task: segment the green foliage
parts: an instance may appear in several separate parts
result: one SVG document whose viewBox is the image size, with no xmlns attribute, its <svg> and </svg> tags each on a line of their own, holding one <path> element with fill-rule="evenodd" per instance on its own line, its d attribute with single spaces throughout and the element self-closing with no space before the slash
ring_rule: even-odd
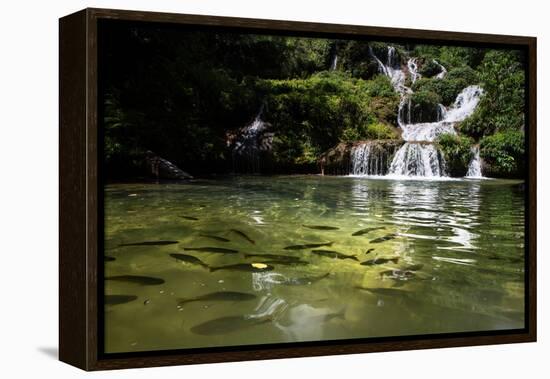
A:
<svg viewBox="0 0 550 379">
<path fill-rule="evenodd" d="M 466 65 L 472 68 L 476 68 L 484 58 L 486 50 L 484 49 L 465 47 L 447 46 L 441 46 L 438 58 L 439 63 L 445 66 L 448 70 Z"/>
<path fill-rule="evenodd" d="M 379 42 L 338 40 L 230 33 L 218 33 L 151 27 L 133 27 L 112 24 L 104 32 L 102 42 L 102 82 L 104 151 L 108 175 L 137 170 L 144 151 L 151 150 L 196 175 L 231 169 L 232 152 L 228 147 L 228 138 L 252 120 L 263 104 L 262 118 L 271 124 L 269 132 L 273 132 L 273 163 L 278 168 L 312 167 L 321 153 L 342 141 L 400 138 L 395 128 L 399 97 L 388 78 L 381 73 L 370 49 L 383 61 L 387 60 L 388 44 Z M 479 139 L 485 136 L 521 130 L 523 123 L 524 86 L 523 59 L 519 52 L 425 45 L 395 45 L 397 63 L 404 65 L 410 56 L 416 56 L 424 77 L 414 84 L 410 112 L 413 122 L 435 121 L 437 115 L 437 103 L 451 106 L 460 91 L 470 84 L 480 84 L 486 92 L 475 113 L 460 125 L 461 134 Z M 494 166 L 508 168 L 509 145 L 489 139 L 485 143 L 487 156 Z M 463 140 L 449 142 L 444 136 L 440 142 L 453 161 L 463 162 Z M 434 59 L 444 65 L 449 72 L 442 80 L 432 77 L 440 71 Z M 328 71 L 335 53 L 338 57 L 337 71 Z M 504 148 L 502 158 L 497 152 Z"/>
<path fill-rule="evenodd" d="M 428 64 L 435 59 L 449 71 L 454 68 L 457 68 L 463 66 L 468 66 L 475 69 L 482 61 L 487 50 L 483 49 L 466 47 L 449 46 L 415 45 L 413 51 L 413 56 L 420 58 L 420 60 Z M 438 73 L 439 69 L 435 72 Z"/>
<path fill-rule="evenodd" d="M 432 45 L 415 45 L 413 50 L 412 55 L 421 59 L 425 61 L 432 60 L 435 58 L 440 56 L 440 53 L 441 47 Z"/>
<path fill-rule="evenodd" d="M 368 125 L 366 135 L 366 139 L 395 139 L 399 137 L 398 133 L 396 132 L 394 128 L 386 124 L 380 123 L 373 123 Z"/>
<path fill-rule="evenodd" d="M 380 71 L 377 63 L 372 58 L 369 51 L 369 43 L 362 41 L 346 41 L 338 45 L 338 54 L 339 58 L 342 63 L 342 67 L 354 77 L 365 79 L 371 79 Z"/>
<path fill-rule="evenodd" d="M 366 126 L 356 127 L 349 127 L 344 129 L 339 139 L 343 142 L 351 142 L 359 140 L 386 139 L 395 139 L 399 138 L 399 134 L 396 132 L 395 128 L 383 123 L 375 122 Z"/>
<path fill-rule="evenodd" d="M 284 56 L 282 61 L 284 65 L 282 70 L 287 78 L 298 76 L 303 78 L 315 72 L 325 70 L 330 64 L 332 44 L 331 40 L 308 38 L 296 38 L 290 37 L 286 39 L 286 46 L 284 50 Z"/>
<path fill-rule="evenodd" d="M 491 176 L 499 177 L 522 176 L 525 165 L 525 149 L 524 132 L 513 130 L 506 130 L 508 131 L 498 132 L 493 135 L 484 137 L 480 142 L 480 155 L 484 160 Z"/>
<path fill-rule="evenodd" d="M 461 65 L 453 68 L 448 71 L 443 80 L 451 81 L 456 80 L 461 80 L 468 85 L 478 84 L 479 80 L 477 72 L 469 66 L 465 65 Z"/>
<path fill-rule="evenodd" d="M 465 176 L 467 172 L 469 163 L 472 157 L 471 147 L 473 142 L 472 138 L 447 133 L 440 135 L 436 142 L 445 159 L 447 166 L 450 175 L 456 177 Z"/>
<path fill-rule="evenodd" d="M 357 139 L 375 138 L 379 136 L 385 138 L 396 138 L 396 135 L 390 127 L 381 123 L 387 111 L 377 106 L 380 101 L 392 106 L 394 115 L 398 102 L 398 97 L 385 78 L 368 82 L 361 79 L 355 79 L 341 72 L 323 72 L 306 79 L 276 80 L 268 80 L 258 83 L 262 92 L 266 94 L 264 117 L 272 126 L 273 131 L 277 137 L 273 145 L 273 151 L 276 162 L 285 164 L 309 161 L 315 156 L 335 145 L 335 141 L 347 141 Z M 307 141 L 307 146 L 302 143 L 297 141 Z M 305 158 L 309 154 L 310 158 Z"/>
<path fill-rule="evenodd" d="M 366 87 L 368 94 L 372 97 L 384 97 L 390 99 L 397 98 L 396 94 L 391 83 L 390 79 L 384 75 L 376 75 L 372 80 L 368 82 Z"/>
<path fill-rule="evenodd" d="M 423 64 L 421 66 L 419 70 L 420 74 L 425 77 L 430 78 L 440 73 L 441 69 L 439 65 L 432 59 L 427 61 Z"/>
<path fill-rule="evenodd" d="M 525 81 L 522 58 L 516 51 L 492 50 L 486 54 L 484 59 L 478 68 L 481 85 L 485 93 L 474 113 L 471 117 L 463 122 L 460 126 L 461 131 L 475 138 L 480 138 L 484 136 L 509 129 L 520 130 L 524 124 L 524 110 L 525 98 L 524 89 Z"/>
<path fill-rule="evenodd" d="M 411 118 L 410 122 L 416 123 L 421 122 L 430 122 L 437 119 L 438 105 L 441 101 L 440 95 L 432 91 L 421 89 L 411 95 L 410 100 L 410 112 Z M 408 110 L 406 114 L 409 114 Z"/>
<path fill-rule="evenodd" d="M 478 83 L 476 72 L 472 69 L 466 66 L 462 66 L 451 70 L 442 79 L 432 78 L 422 78 L 416 81 L 413 87 L 413 91 L 429 91 L 435 93 L 440 96 L 441 102 L 443 105 L 448 106 L 452 105 L 461 91 L 467 86 Z"/>
</svg>

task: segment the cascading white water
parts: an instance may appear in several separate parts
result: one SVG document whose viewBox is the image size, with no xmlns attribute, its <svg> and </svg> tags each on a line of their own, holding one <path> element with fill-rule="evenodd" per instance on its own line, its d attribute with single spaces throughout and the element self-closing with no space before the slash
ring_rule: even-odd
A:
<svg viewBox="0 0 550 379">
<path fill-rule="evenodd" d="M 386 65 L 375 55 L 371 48 L 369 48 L 370 55 L 373 57 L 378 64 L 380 72 L 384 74 L 389 77 L 393 87 L 398 93 L 403 94 L 412 92 L 409 88 L 404 85 L 406 77 L 401 67 L 396 55 L 396 50 L 393 46 L 389 46 L 386 59 Z"/>
<path fill-rule="evenodd" d="M 446 109 L 442 104 L 438 104 L 437 121 L 440 121 L 444 119 L 446 115 L 447 110 Z"/>
<path fill-rule="evenodd" d="M 418 67 L 416 58 L 410 58 L 407 63 L 407 65 L 409 72 L 411 76 L 411 80 L 413 84 L 419 79 L 421 78 L 421 76 L 418 72 Z"/>
<path fill-rule="evenodd" d="M 433 62 L 439 67 L 441 71 L 435 77 L 438 79 L 442 79 L 447 73 L 447 71 L 444 66 L 439 63 L 439 62 L 434 59 Z"/>
<path fill-rule="evenodd" d="M 481 178 L 483 177 L 481 169 L 481 162 L 479 146 L 477 145 L 472 147 L 471 152 L 472 150 L 472 158 L 469 164 L 468 170 L 466 176 L 466 177 L 473 178 Z"/>
<path fill-rule="evenodd" d="M 439 177 L 445 175 L 445 161 L 439 152 L 433 144 L 414 142 L 410 142 L 403 145 L 397 152 L 392 162 L 389 170 L 390 174 L 400 176 Z"/>
<path fill-rule="evenodd" d="M 350 162 L 351 160 L 350 174 L 355 175 L 386 175 L 388 171 L 389 160 L 396 147 L 385 146 L 376 142 L 365 142 L 353 146 L 350 153 Z"/>
<path fill-rule="evenodd" d="M 456 135 L 454 127 L 456 123 L 462 121 L 473 113 L 479 101 L 483 91 L 479 86 L 470 86 L 465 88 L 457 97 L 453 105 L 448 110 L 440 103 L 437 107 L 437 118 L 436 122 L 412 123 L 411 110 L 411 95 L 413 91 L 405 85 L 406 76 L 397 58 L 395 47 L 389 46 L 385 63 L 380 60 L 370 48 L 370 54 L 378 64 L 380 72 L 389 77 L 394 88 L 401 96 L 397 118 L 398 124 L 402 131 L 402 137 L 406 142 L 396 153 L 389 168 L 389 174 L 399 176 L 410 176 L 431 177 L 446 176 L 445 163 L 443 157 L 433 143 L 439 135 L 446 133 Z M 364 171 L 366 157 L 370 157 L 367 150 L 360 152 L 352 153 L 352 173 L 359 174 L 373 174 L 368 170 Z M 411 57 L 406 64 L 413 84 L 420 76 L 416 59 Z M 446 75 L 447 71 L 440 63 L 434 60 L 442 71 L 435 77 L 441 79 Z M 357 166 L 359 172 L 354 171 Z"/>
<path fill-rule="evenodd" d="M 457 97 L 452 107 L 445 113 L 444 121 L 454 123 L 459 122 L 464 120 L 473 113 L 475 109 L 479 102 L 480 98 L 483 93 L 482 88 L 476 85 L 471 85 L 473 86 L 466 87 Z"/>
<path fill-rule="evenodd" d="M 337 54 L 334 54 L 332 59 L 330 67 L 330 71 L 335 71 L 337 67 L 338 59 L 338 58 Z"/>
<path fill-rule="evenodd" d="M 442 105 L 439 107 L 440 121 L 428 123 L 404 124 L 400 125 L 403 131 L 401 136 L 407 143 L 401 147 L 394 157 L 389 172 L 391 175 L 402 176 L 419 176 L 423 177 L 446 176 L 445 165 L 442 155 L 438 152 L 433 143 L 441 134 L 450 134 L 457 135 L 454 127 L 456 123 L 462 121 L 472 114 L 479 101 L 479 99 L 483 91 L 479 86 L 468 86 L 457 97 L 452 107 L 447 111 Z"/>
<path fill-rule="evenodd" d="M 241 171 L 256 173 L 260 171 L 260 153 L 270 149 L 273 137 L 272 133 L 266 133 L 268 124 L 262 120 L 263 104 L 258 113 L 252 122 L 240 130 L 239 134 L 234 142 L 232 151 L 233 155 L 234 170 L 238 168 Z"/>
</svg>

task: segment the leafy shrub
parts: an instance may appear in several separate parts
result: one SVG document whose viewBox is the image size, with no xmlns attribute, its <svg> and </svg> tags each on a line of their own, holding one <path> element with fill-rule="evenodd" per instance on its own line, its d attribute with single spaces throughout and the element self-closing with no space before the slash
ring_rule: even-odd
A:
<svg viewBox="0 0 550 379">
<path fill-rule="evenodd" d="M 436 142 L 445 159 L 447 166 L 450 175 L 456 177 L 461 176 L 465 176 L 467 172 L 469 163 L 472 157 L 471 147 L 473 143 L 472 138 L 447 133 L 439 136 Z"/>
<path fill-rule="evenodd" d="M 458 67 L 450 69 L 444 78 L 448 80 L 462 80 L 466 82 L 466 86 L 476 84 L 478 84 L 479 80 L 477 72 L 470 67 L 465 65 L 463 65 Z"/>
<path fill-rule="evenodd" d="M 484 160 L 487 167 L 488 175 L 497 177 L 520 176 L 523 174 L 525 163 L 525 149 L 524 132 L 513 130 L 509 130 L 504 132 L 498 132 L 493 135 L 484 137 L 480 142 L 480 155 Z"/>
<path fill-rule="evenodd" d="M 410 106 L 411 122 L 415 123 L 422 122 L 429 122 L 436 121 L 438 116 L 438 105 L 441 100 L 440 96 L 435 92 L 423 89 L 412 94 L 410 98 Z M 407 109 L 407 114 L 409 113 Z"/>
<path fill-rule="evenodd" d="M 467 86 L 478 83 L 477 76 L 474 70 L 466 67 L 461 67 L 450 70 L 446 76 L 442 79 L 430 78 L 422 78 L 415 82 L 413 86 L 413 90 L 418 91 L 424 90 L 433 92 L 439 95 L 441 100 L 441 103 L 446 106 L 451 106 L 460 92 Z"/>
<path fill-rule="evenodd" d="M 369 82 L 354 78 L 345 73 L 336 71 L 319 73 L 306 79 L 276 80 L 268 80 L 259 82 L 265 97 L 264 119 L 271 123 L 273 132 L 277 137 L 273 145 L 275 161 L 283 164 L 310 162 L 315 154 L 320 154 L 341 141 L 376 138 L 396 138 L 396 134 L 384 122 L 389 123 L 380 116 L 387 112 L 394 115 L 398 102 L 398 97 L 387 78 L 381 77 Z M 387 110 L 388 104 L 393 108 L 391 112 Z M 307 141 L 307 146 L 302 143 L 296 141 Z"/>
<path fill-rule="evenodd" d="M 420 66 L 419 73 L 423 76 L 429 78 L 433 77 L 441 72 L 441 68 L 440 67 L 433 59 L 430 59 Z"/>
<path fill-rule="evenodd" d="M 369 139 L 394 139 L 398 138 L 398 135 L 394 128 L 391 127 L 386 124 L 375 122 L 367 126 L 366 137 Z"/>
<path fill-rule="evenodd" d="M 524 112 L 525 96 L 524 91 L 525 77 L 523 67 L 522 56 L 516 52 L 510 51 L 490 50 L 487 54 L 478 68 L 480 83 L 485 93 L 473 115 L 462 123 L 460 127 L 463 132 L 476 138 L 480 138 L 500 131 L 504 131 L 509 129 L 520 130 L 524 123 Z"/>
</svg>

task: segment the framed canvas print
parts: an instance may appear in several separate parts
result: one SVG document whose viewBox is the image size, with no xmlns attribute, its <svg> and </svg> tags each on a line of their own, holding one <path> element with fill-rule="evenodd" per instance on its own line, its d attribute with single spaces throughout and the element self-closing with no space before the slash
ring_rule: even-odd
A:
<svg viewBox="0 0 550 379">
<path fill-rule="evenodd" d="M 536 107 L 536 38 L 524 37 L 95 9 L 87 9 L 60 19 L 60 360 L 90 370 L 536 341 Z"/>
</svg>

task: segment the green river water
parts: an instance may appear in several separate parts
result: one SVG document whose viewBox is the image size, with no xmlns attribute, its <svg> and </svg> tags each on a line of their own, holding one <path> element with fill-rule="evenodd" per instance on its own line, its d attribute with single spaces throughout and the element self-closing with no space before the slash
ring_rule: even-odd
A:
<svg viewBox="0 0 550 379">
<path fill-rule="evenodd" d="M 514 329 L 524 327 L 524 190 L 521 182 L 498 180 L 397 180 L 349 177 L 295 176 L 265 177 L 245 176 L 182 183 L 110 184 L 105 187 L 105 281 L 104 349 L 106 353 L 357 338 Z M 313 249 L 284 249 L 290 245 L 331 243 L 318 249 L 340 252 L 356 258 L 338 259 L 313 253 Z M 226 294 L 217 299 L 181 302 L 207 294 L 228 291 L 243 293 L 242 298 L 225 299 Z M 264 263 L 274 268 L 269 272 L 261 264 L 252 272 L 215 268 L 242 263 Z M 290 256 L 301 261 L 294 265 L 276 258 L 247 257 L 243 254 L 270 254 Z M 199 258 L 205 265 L 185 263 L 170 256 L 174 252 Z M 239 251 L 227 254 L 185 250 L 199 247 L 215 247 Z M 119 246 L 126 244 L 161 240 L 178 242 L 164 245 Z M 142 282 L 133 275 L 162 279 Z M 351 234 L 366 228 L 377 228 L 359 236 Z M 328 226 L 327 230 L 314 229 L 310 226 Z"/>
</svg>

